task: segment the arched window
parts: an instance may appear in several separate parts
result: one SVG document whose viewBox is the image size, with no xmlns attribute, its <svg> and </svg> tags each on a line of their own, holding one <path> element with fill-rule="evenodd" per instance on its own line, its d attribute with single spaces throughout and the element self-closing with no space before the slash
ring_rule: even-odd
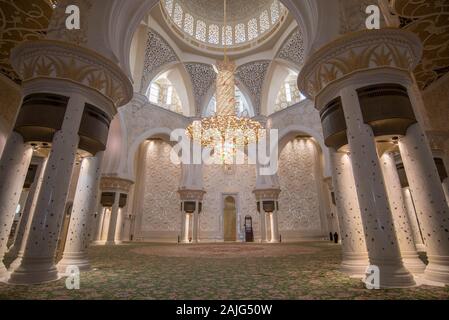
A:
<svg viewBox="0 0 449 320">
<path fill-rule="evenodd" d="M 216 25 L 210 25 L 209 28 L 209 43 L 214 44 L 219 44 L 219 27 Z"/>
<path fill-rule="evenodd" d="M 248 23 L 248 40 L 252 40 L 258 37 L 258 30 L 257 21 L 254 17 L 254 19 L 251 19 Z"/>
<path fill-rule="evenodd" d="M 226 33 L 223 25 L 222 30 L 222 44 L 224 45 L 226 39 L 226 45 L 228 45 L 229 46 L 233 44 L 233 37 L 232 32 L 233 34 L 232 26 L 226 26 Z"/>
<path fill-rule="evenodd" d="M 165 0 L 164 3 L 165 9 L 170 16 L 174 15 L 173 14 L 173 0 Z"/>
<path fill-rule="evenodd" d="M 299 90 L 297 86 L 297 74 L 292 72 L 285 80 L 279 92 L 276 100 L 276 104 L 274 110 L 275 112 L 280 111 L 286 108 L 296 104 L 300 102 L 305 99 L 305 98 Z"/>
<path fill-rule="evenodd" d="M 160 98 L 160 94 L 161 92 L 160 87 L 157 83 L 153 82 L 150 87 L 149 96 L 149 101 L 154 104 L 159 104 Z"/>
<path fill-rule="evenodd" d="M 175 4 L 173 20 L 178 26 L 178 27 L 182 29 L 183 17 L 183 10 L 181 6 L 177 3 Z"/>
<path fill-rule="evenodd" d="M 194 32 L 194 20 L 193 16 L 187 13 L 185 16 L 184 25 L 184 31 L 191 36 L 193 36 Z"/>
<path fill-rule="evenodd" d="M 260 17 L 260 32 L 263 33 L 269 30 L 270 28 L 270 24 L 268 12 L 266 9 L 265 11 L 263 11 Z"/>
<path fill-rule="evenodd" d="M 197 22 L 196 39 L 205 42 L 206 40 L 206 25 L 204 21 L 198 20 Z"/>
<path fill-rule="evenodd" d="M 278 1 L 274 1 L 271 6 L 271 10 L 270 8 L 271 14 L 271 23 L 274 24 L 279 20 L 280 14 L 280 5 Z"/>
<path fill-rule="evenodd" d="M 246 35 L 245 24 L 241 23 L 237 25 L 235 31 L 235 43 L 237 44 L 244 43 L 246 40 Z"/>
</svg>

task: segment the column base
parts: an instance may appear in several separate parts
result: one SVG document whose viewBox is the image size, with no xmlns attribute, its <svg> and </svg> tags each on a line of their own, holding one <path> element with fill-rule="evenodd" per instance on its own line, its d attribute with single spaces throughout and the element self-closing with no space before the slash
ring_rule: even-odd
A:
<svg viewBox="0 0 449 320">
<path fill-rule="evenodd" d="M 86 253 L 65 253 L 64 252 L 63 257 L 59 263 L 57 264 L 57 268 L 59 272 L 60 273 L 65 274 L 67 270 L 68 266 L 69 267 L 75 266 L 78 267 L 80 271 L 87 271 L 91 270 L 91 266 Z"/>
<path fill-rule="evenodd" d="M 370 263 L 369 264 L 368 253 L 354 253 L 352 254 L 344 254 L 342 263 L 341 264 L 340 271 L 354 278 L 359 278 L 363 279 L 366 275 L 366 271 Z"/>
<path fill-rule="evenodd" d="M 106 244 L 106 241 L 102 240 L 96 240 L 98 241 L 94 241 L 90 244 L 92 245 L 97 246 L 102 246 Z"/>
<path fill-rule="evenodd" d="M 424 278 L 431 281 L 438 282 L 446 284 L 449 284 L 449 256 L 428 256 L 429 262 L 425 270 L 424 274 Z"/>
<path fill-rule="evenodd" d="M 405 268 L 407 269 L 414 274 L 422 274 L 426 268 L 426 266 L 422 260 L 421 260 L 416 252 L 402 252 L 401 254 Z"/>
<path fill-rule="evenodd" d="M 27 285 L 38 284 L 55 281 L 60 279 L 57 268 L 53 262 L 53 258 L 44 258 L 46 259 L 38 258 L 17 258 L 21 260 L 20 265 L 11 273 L 9 278 L 7 282 L 10 284 L 19 285 Z"/>
<path fill-rule="evenodd" d="M 417 251 L 420 252 L 426 252 L 427 250 L 426 246 L 423 244 L 416 244 Z"/>
<path fill-rule="evenodd" d="M 113 246 L 122 244 L 122 242 L 120 241 L 107 241 L 103 242 L 103 245 L 109 246 Z"/>
<path fill-rule="evenodd" d="M 0 260 L 0 281 L 2 281 L 6 279 L 9 275 L 9 273 L 4 264 Z"/>
<path fill-rule="evenodd" d="M 380 281 L 379 286 L 380 289 L 407 288 L 414 287 L 417 285 L 412 274 L 402 265 L 395 262 L 390 263 L 383 261 L 378 261 L 376 262 L 371 262 L 371 265 L 378 267 L 380 272 L 379 281 Z M 365 278 L 363 281 L 365 282 Z"/>
</svg>

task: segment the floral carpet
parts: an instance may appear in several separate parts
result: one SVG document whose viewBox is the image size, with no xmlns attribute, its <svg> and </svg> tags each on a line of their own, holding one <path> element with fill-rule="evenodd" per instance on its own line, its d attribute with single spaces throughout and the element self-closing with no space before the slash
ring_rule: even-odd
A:
<svg viewBox="0 0 449 320">
<path fill-rule="evenodd" d="M 271 299 L 410 299 L 449 299 L 449 288 L 424 286 L 408 289 L 366 290 L 360 280 L 349 278 L 338 270 L 341 258 L 341 246 L 325 242 L 302 243 L 271 245 L 247 244 L 213 244 L 191 245 L 149 244 L 128 244 L 112 247 L 90 247 L 90 254 L 93 270 L 81 274 L 80 290 L 67 290 L 65 284 L 65 279 L 50 283 L 32 286 L 14 286 L 0 283 L 0 299 L 121 299 L 171 299 L 203 300 L 254 299 L 258 300 Z"/>
</svg>

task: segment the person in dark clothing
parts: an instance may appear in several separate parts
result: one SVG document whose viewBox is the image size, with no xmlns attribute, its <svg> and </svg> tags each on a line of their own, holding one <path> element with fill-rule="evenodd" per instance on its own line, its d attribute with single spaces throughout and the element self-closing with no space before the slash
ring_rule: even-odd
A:
<svg viewBox="0 0 449 320">
<path fill-rule="evenodd" d="M 339 237 L 337 232 L 335 232 L 334 235 L 334 241 L 337 245 L 339 242 L 338 241 Z"/>
<path fill-rule="evenodd" d="M 333 234 L 331 231 L 329 234 L 329 238 L 332 243 L 333 241 Z"/>
</svg>

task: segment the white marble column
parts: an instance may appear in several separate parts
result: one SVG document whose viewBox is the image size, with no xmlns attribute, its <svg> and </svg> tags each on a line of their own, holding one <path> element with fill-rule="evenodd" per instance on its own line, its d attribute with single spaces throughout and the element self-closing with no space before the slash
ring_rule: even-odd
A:
<svg viewBox="0 0 449 320">
<path fill-rule="evenodd" d="M 347 133 L 351 156 L 354 175 L 365 234 L 370 264 L 378 267 L 380 271 L 380 288 L 387 288 L 410 287 L 416 284 L 413 277 L 403 264 L 395 231 L 393 219 L 378 157 L 373 131 L 371 127 L 364 123 L 357 92 L 353 87 L 343 88 L 340 93 L 347 126 Z"/>
<path fill-rule="evenodd" d="M 402 258 L 405 266 L 411 272 L 416 274 L 423 273 L 426 266 L 419 258 L 414 240 L 413 232 L 410 224 L 402 193 L 402 188 L 395 161 L 394 154 L 390 152 L 386 152 L 381 157 L 381 162 L 384 180 L 386 185 L 390 206 L 392 213 Z"/>
<path fill-rule="evenodd" d="M 335 199 L 338 213 L 337 214 L 340 230 L 340 236 L 342 244 L 342 255 L 341 271 L 353 277 L 357 277 L 364 278 L 369 262 L 362 220 L 352 168 L 350 156 L 344 153 L 337 152 L 331 149 L 330 151 L 332 170 Z"/>
<path fill-rule="evenodd" d="M 428 141 L 419 124 L 415 124 L 408 128 L 406 136 L 401 139 L 399 145 L 404 166 L 413 198 L 424 241 L 426 246 L 429 263 L 425 271 L 425 277 L 429 280 L 445 283 L 449 283 L 449 209 L 445 197 L 438 172 L 434 160 Z"/>
<path fill-rule="evenodd" d="M 112 209 L 110 213 L 110 217 L 109 222 L 107 236 L 106 245 L 115 245 L 116 243 L 116 234 L 118 217 L 119 213 L 119 208 L 120 194 L 117 190 L 117 192 L 115 192 L 114 205 L 113 203 Z"/>
<path fill-rule="evenodd" d="M 412 228 L 413 236 L 417 250 L 422 252 L 426 251 L 425 245 L 423 241 L 418 220 L 417 221 L 416 213 L 411 193 L 409 187 L 402 188 L 403 197 L 408 216 L 411 228 Z"/>
<path fill-rule="evenodd" d="M 88 157 L 82 160 L 81 168 L 76 190 L 72 212 L 70 219 L 69 228 L 62 259 L 57 265 L 59 272 L 65 273 L 68 266 L 76 266 L 81 270 L 90 270 L 90 264 L 87 254 L 87 250 L 89 245 L 91 225 L 98 197 L 98 192 L 101 173 L 101 165 L 103 156 L 103 152 L 99 152 L 95 157 Z"/>
<path fill-rule="evenodd" d="M 13 257 L 17 257 L 24 241 L 27 238 L 29 226 L 28 225 L 32 219 L 37 199 L 44 177 L 45 168 L 47 163 L 48 158 L 42 158 L 39 164 L 36 172 L 36 176 L 30 188 L 30 192 L 22 212 L 22 215 L 19 222 L 18 227 L 13 245 L 9 249 L 8 254 Z M 10 269 L 11 272 L 11 266 Z"/>
<path fill-rule="evenodd" d="M 263 203 L 264 202 L 260 201 L 260 223 L 261 241 L 262 243 L 266 243 L 267 242 L 267 238 L 266 221 L 266 214 L 263 207 Z"/>
<path fill-rule="evenodd" d="M 117 218 L 116 231 L 115 240 L 115 244 L 118 245 L 123 243 L 123 231 L 124 225 L 123 227 L 125 216 L 124 208 L 119 207 Z"/>
<path fill-rule="evenodd" d="M 271 226 L 271 242 L 274 243 L 279 243 L 279 237 L 278 218 L 278 212 L 276 209 L 274 212 L 270 214 Z"/>
<path fill-rule="evenodd" d="M 187 215 L 184 211 L 184 204 L 182 201 L 181 210 L 181 229 L 180 242 L 183 243 L 188 243 L 188 226 L 186 226 L 187 218 L 186 220 L 186 215 Z"/>
<path fill-rule="evenodd" d="M 0 278 L 7 276 L 7 271 L 3 263 L 3 259 L 7 249 L 7 244 L 18 205 L 26 177 L 31 161 L 33 150 L 31 146 L 24 143 L 22 136 L 16 132 L 12 132 L 6 144 L 4 151 L 0 160 Z"/>
<path fill-rule="evenodd" d="M 32 284 L 58 280 L 58 272 L 54 261 L 60 232 L 64 217 L 64 213 L 69 187 L 79 141 L 78 133 L 85 105 L 85 100 L 82 95 L 73 94 L 69 100 L 61 130 L 56 132 L 53 138 L 52 147 L 48 160 L 41 189 L 38 198 L 28 237 L 24 243 L 25 248 L 19 255 L 20 263 L 8 279 L 11 284 Z"/>
<path fill-rule="evenodd" d="M 100 209 L 98 215 L 98 222 L 95 237 L 94 244 L 101 244 L 103 231 L 105 219 L 106 212 L 106 208 L 104 208 L 100 203 Z"/>
<path fill-rule="evenodd" d="M 192 242 L 194 243 L 198 243 L 199 241 L 199 226 L 200 228 L 199 221 L 199 203 L 200 202 L 196 201 L 195 206 L 195 210 L 193 214 L 193 221 L 192 238 Z"/>
<path fill-rule="evenodd" d="M 446 201 L 449 206 L 449 178 L 445 178 L 443 182 L 442 181 L 442 185 L 445 196 Z"/>
</svg>

